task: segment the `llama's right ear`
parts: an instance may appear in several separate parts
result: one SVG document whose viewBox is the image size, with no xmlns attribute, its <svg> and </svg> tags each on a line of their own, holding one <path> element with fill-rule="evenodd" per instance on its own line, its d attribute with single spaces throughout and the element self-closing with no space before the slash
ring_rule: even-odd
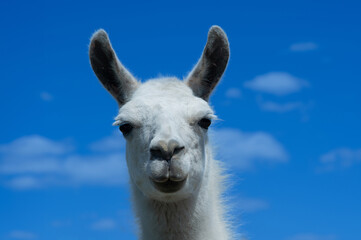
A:
<svg viewBox="0 0 361 240">
<path fill-rule="evenodd" d="M 89 49 L 89 55 L 92 68 L 96 75 L 103 85 L 111 94 L 117 101 L 120 107 L 128 101 L 138 85 L 138 83 L 135 79 L 120 62 L 117 57 L 112 47 L 107 34 L 103 29 L 99 30 L 92 36 Z"/>
<path fill-rule="evenodd" d="M 189 75 L 186 80 L 187 85 L 191 88 L 195 96 L 202 98 L 207 101 L 208 101 L 210 95 L 214 89 L 221 78 L 226 68 L 228 61 L 230 53 L 228 40 L 226 35 L 222 29 L 218 26 L 212 26 L 209 31 L 208 35 L 208 39 L 202 55 L 196 66 L 194 68 Z"/>
</svg>

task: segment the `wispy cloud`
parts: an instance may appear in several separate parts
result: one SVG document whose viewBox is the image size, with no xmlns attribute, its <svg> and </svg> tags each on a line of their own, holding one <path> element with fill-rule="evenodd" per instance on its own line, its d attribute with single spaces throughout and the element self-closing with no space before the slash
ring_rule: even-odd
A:
<svg viewBox="0 0 361 240">
<path fill-rule="evenodd" d="M 259 101 L 259 104 L 262 110 L 266 111 L 282 113 L 291 111 L 299 109 L 303 107 L 303 104 L 300 102 L 293 102 L 283 103 L 283 104 L 270 101 Z"/>
<path fill-rule="evenodd" d="M 44 180 L 40 179 L 36 177 L 29 176 L 25 176 L 19 175 L 21 176 L 16 176 L 12 178 L 5 183 L 5 185 L 11 188 L 20 190 L 31 189 L 41 188 L 44 184 Z"/>
<path fill-rule="evenodd" d="M 211 133 L 213 141 L 215 144 L 219 158 L 226 161 L 233 166 L 240 169 L 245 170 L 254 168 L 256 164 L 261 163 L 267 164 L 282 163 L 287 162 L 288 156 L 283 146 L 270 134 L 263 132 L 245 133 L 237 129 L 231 129 L 217 129 Z"/>
<path fill-rule="evenodd" d="M 11 232 L 8 235 L 9 238 L 14 239 L 26 239 L 24 240 L 31 239 L 37 239 L 37 235 L 33 233 L 25 231 L 15 230 Z"/>
<path fill-rule="evenodd" d="M 97 230 L 101 231 L 110 230 L 114 229 L 116 226 L 116 224 L 114 220 L 112 219 L 101 219 L 93 223 L 91 227 L 93 230 Z"/>
<path fill-rule="evenodd" d="M 10 143 L 0 145 L 0 174 L 6 176 L 5 181 L 1 184 L 16 189 L 31 189 L 57 185 L 115 185 L 124 184 L 128 178 L 124 156 L 124 141 L 120 135 L 108 137 L 90 145 L 91 151 L 87 154 L 81 154 L 76 152 L 74 147 L 66 141 L 56 141 L 43 137 L 34 135 L 20 138 Z M 119 145 L 116 149 L 108 144 L 110 138 Z M 102 147 L 106 147 L 104 151 L 100 151 Z"/>
<path fill-rule="evenodd" d="M 226 92 L 226 96 L 227 98 L 231 98 L 236 99 L 241 97 L 242 95 L 241 90 L 237 88 L 229 88 Z"/>
<path fill-rule="evenodd" d="M 32 135 L 28 136 L 21 137 L 7 144 L 0 144 L 0 154 L 10 155 L 25 156 L 30 157 L 28 156 L 51 155 L 60 155 L 68 152 L 72 150 L 72 147 L 70 143 L 66 141 L 58 142 L 49 139 L 38 135 Z"/>
<path fill-rule="evenodd" d="M 335 240 L 337 239 L 335 235 L 321 235 L 310 233 L 305 233 L 301 234 L 298 234 L 289 238 L 286 239 L 288 240 Z"/>
<path fill-rule="evenodd" d="M 40 98 L 44 101 L 52 101 L 53 100 L 53 96 L 49 93 L 47 92 L 43 92 L 40 94 Z"/>
<path fill-rule="evenodd" d="M 361 163 L 361 149 L 357 149 L 353 150 L 348 148 L 338 148 L 340 149 L 336 149 L 324 154 L 320 157 L 320 161 L 322 165 L 322 170 L 330 171 L 338 169 L 347 168 L 353 166 L 353 165 Z"/>
<path fill-rule="evenodd" d="M 245 82 L 244 85 L 247 88 L 258 91 L 276 95 L 281 96 L 286 95 L 300 91 L 303 88 L 309 86 L 308 82 L 304 80 L 291 75 L 291 74 L 284 72 L 272 72 L 257 76 L 253 80 Z"/>
<path fill-rule="evenodd" d="M 316 43 L 312 42 L 301 42 L 299 43 L 295 43 L 290 46 L 290 50 L 294 52 L 300 52 L 316 50 L 318 47 L 318 45 Z"/>
<path fill-rule="evenodd" d="M 72 225 L 72 224 L 71 220 L 54 220 L 56 221 L 52 221 L 51 224 L 53 227 L 57 228 L 68 227 Z"/>
<path fill-rule="evenodd" d="M 267 209 L 269 207 L 269 203 L 264 200 L 255 198 L 241 197 L 241 198 L 237 200 L 237 204 L 242 211 L 250 213 L 259 211 Z"/>
<path fill-rule="evenodd" d="M 119 136 L 121 135 L 120 134 L 114 133 L 110 136 L 108 136 L 101 139 L 95 142 L 90 144 L 90 149 L 96 152 L 124 152 L 125 150 L 125 142 L 123 138 Z"/>
</svg>

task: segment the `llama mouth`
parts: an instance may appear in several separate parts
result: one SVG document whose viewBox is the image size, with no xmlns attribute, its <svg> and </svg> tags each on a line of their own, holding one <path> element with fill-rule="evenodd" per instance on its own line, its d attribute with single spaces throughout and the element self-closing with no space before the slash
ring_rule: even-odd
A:
<svg viewBox="0 0 361 240">
<path fill-rule="evenodd" d="M 164 193 L 172 193 L 176 192 L 181 189 L 184 185 L 186 181 L 186 178 L 180 181 L 175 181 L 168 179 L 167 181 L 163 182 L 158 182 L 151 180 L 152 183 L 155 188 L 160 191 Z"/>
</svg>

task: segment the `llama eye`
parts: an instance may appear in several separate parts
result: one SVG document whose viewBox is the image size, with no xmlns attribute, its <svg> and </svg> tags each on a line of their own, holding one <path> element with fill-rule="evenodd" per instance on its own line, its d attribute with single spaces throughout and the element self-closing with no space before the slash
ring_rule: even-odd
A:
<svg viewBox="0 0 361 240">
<path fill-rule="evenodd" d="M 211 124 L 211 120 L 207 118 L 202 118 L 198 123 L 199 126 L 205 129 L 209 129 L 208 128 Z"/>
<path fill-rule="evenodd" d="M 130 123 L 125 123 L 119 126 L 119 130 L 121 131 L 124 136 L 126 136 L 132 131 L 133 127 Z"/>
</svg>

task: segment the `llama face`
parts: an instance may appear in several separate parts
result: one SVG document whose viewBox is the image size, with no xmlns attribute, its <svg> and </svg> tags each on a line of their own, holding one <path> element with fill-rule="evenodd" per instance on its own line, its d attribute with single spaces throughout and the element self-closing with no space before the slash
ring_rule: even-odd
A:
<svg viewBox="0 0 361 240">
<path fill-rule="evenodd" d="M 188 197 L 197 191 L 207 171 L 207 129 L 214 114 L 207 102 L 210 95 L 220 79 L 226 67 L 229 56 L 229 47 L 227 37 L 221 28 L 214 26 L 209 30 L 207 43 L 200 59 L 185 81 L 181 81 L 174 78 L 169 78 L 150 80 L 143 84 L 138 83 L 135 79 L 122 65 L 116 55 L 104 30 L 100 30 L 92 36 L 89 52 L 92 68 L 103 85 L 113 96 L 118 102 L 120 109 L 115 124 L 120 126 L 127 141 L 126 158 L 131 180 L 143 194 L 150 198 L 165 201 L 175 201 Z"/>
<path fill-rule="evenodd" d="M 125 137 L 127 141 L 127 163 L 131 179 L 144 194 L 151 198 L 166 201 L 171 201 L 186 198 L 198 189 L 202 181 L 206 163 L 205 148 L 207 141 L 207 131 L 206 126 L 199 124 L 202 119 L 210 120 L 214 118 L 213 112 L 206 101 L 193 95 L 192 90 L 182 81 L 172 78 L 166 78 L 155 80 L 151 80 L 140 86 L 134 93 L 130 101 L 121 108 L 116 119 L 115 125 L 130 124 L 134 127 Z"/>
</svg>

